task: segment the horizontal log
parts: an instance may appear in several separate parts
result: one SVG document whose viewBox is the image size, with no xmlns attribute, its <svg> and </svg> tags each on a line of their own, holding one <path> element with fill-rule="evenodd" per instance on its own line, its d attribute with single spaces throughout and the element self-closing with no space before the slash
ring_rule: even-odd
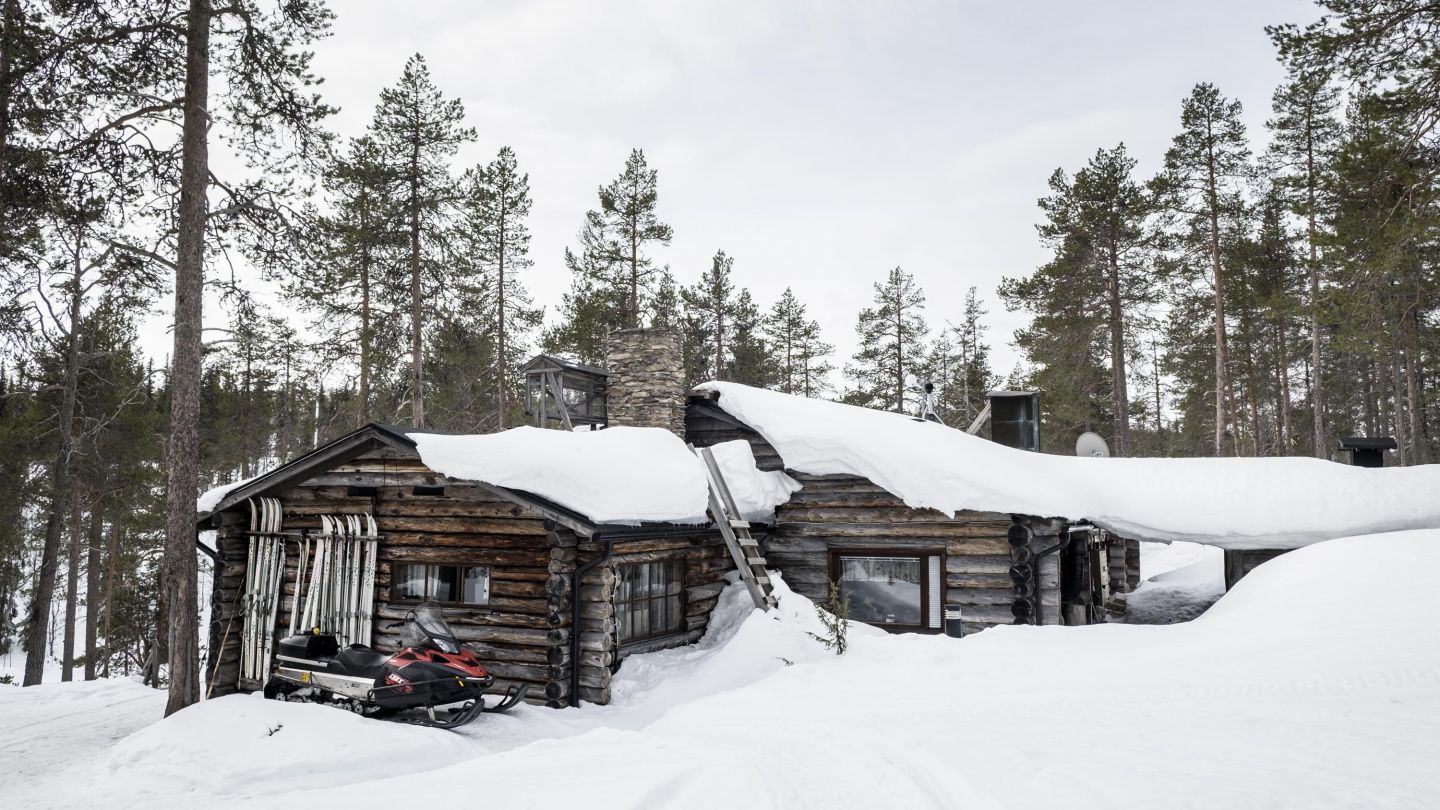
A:
<svg viewBox="0 0 1440 810">
<path fill-rule="evenodd" d="M 537 535 L 543 537 L 547 532 L 541 518 L 507 517 L 431 516 L 416 517 L 406 516 L 388 516 L 378 522 L 385 533 L 395 533 L 414 532 L 430 534 Z"/>
<path fill-rule="evenodd" d="M 982 553 L 998 553 L 1009 549 L 1004 537 L 989 537 L 982 533 L 978 533 L 965 524 L 953 522 L 896 524 L 888 523 L 796 523 L 778 522 L 776 526 L 778 538 L 807 537 L 821 538 L 831 542 L 844 540 L 873 539 L 886 545 L 892 544 L 896 540 L 914 540 L 916 545 L 925 545 L 929 541 L 944 541 L 952 539 L 964 539 L 973 541 L 977 548 L 999 549 Z"/>
<path fill-rule="evenodd" d="M 382 560 L 445 563 L 466 563 L 496 565 L 512 565 L 524 567 L 533 567 L 547 563 L 545 552 L 528 550 L 487 550 L 482 554 L 469 553 L 462 549 L 414 545 L 404 546 L 387 545 L 379 548 L 378 555 Z"/>
<path fill-rule="evenodd" d="M 509 550 L 524 549 L 542 551 L 548 555 L 551 545 L 544 534 L 518 534 L 475 532 L 454 533 L 435 531 L 391 531 L 382 523 L 381 530 L 385 535 L 381 545 L 420 545 L 441 547 Z"/>
</svg>

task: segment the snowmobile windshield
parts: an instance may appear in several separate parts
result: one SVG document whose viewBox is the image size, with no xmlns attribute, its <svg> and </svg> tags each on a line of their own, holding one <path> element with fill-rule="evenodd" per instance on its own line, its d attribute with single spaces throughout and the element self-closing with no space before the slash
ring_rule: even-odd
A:
<svg viewBox="0 0 1440 810">
<path fill-rule="evenodd" d="M 407 618 L 403 634 L 403 644 L 408 647 L 420 647 L 431 646 L 445 653 L 458 653 L 460 649 L 458 641 L 453 632 L 444 619 L 443 614 L 439 606 L 433 603 L 425 603 L 414 609 Z"/>
</svg>

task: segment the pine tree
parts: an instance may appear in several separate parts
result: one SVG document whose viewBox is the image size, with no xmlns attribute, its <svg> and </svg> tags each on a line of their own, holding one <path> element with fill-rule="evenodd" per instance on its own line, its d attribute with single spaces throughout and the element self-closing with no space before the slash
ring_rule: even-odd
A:
<svg viewBox="0 0 1440 810">
<path fill-rule="evenodd" d="M 731 341 L 731 360 L 726 379 L 754 387 L 771 388 L 777 385 L 779 378 L 779 365 L 772 352 L 772 347 L 763 334 L 761 312 L 748 290 L 742 287 L 736 297 L 733 315 L 733 337 Z"/>
<path fill-rule="evenodd" d="M 1269 158 L 1280 175 L 1279 180 L 1290 201 L 1292 211 L 1305 220 L 1308 256 L 1311 374 L 1317 382 L 1323 378 L 1325 369 L 1321 325 L 1322 295 L 1319 221 L 1322 214 L 1322 193 L 1340 127 L 1334 116 L 1339 104 L 1339 93 L 1326 71 L 1301 68 L 1292 72 L 1286 84 L 1276 90 L 1272 103 L 1273 118 L 1266 123 L 1273 135 Z M 1312 453 L 1319 458 L 1328 457 L 1328 449 L 1323 384 L 1314 384 L 1311 391 Z"/>
<path fill-rule="evenodd" d="M 681 297 L 686 313 L 687 332 L 694 347 L 691 384 L 711 379 L 716 380 L 729 379 L 729 362 L 732 355 L 737 301 L 735 289 L 731 280 L 733 259 L 719 249 L 712 259 L 712 264 L 694 285 L 681 291 Z"/>
<path fill-rule="evenodd" d="M 442 282 L 444 261 L 439 253 L 438 232 L 446 227 L 450 211 L 460 195 L 448 164 L 461 145 L 475 139 L 475 130 L 463 126 L 464 108 L 459 99 L 446 99 L 432 81 L 424 57 L 417 53 L 408 60 L 396 86 L 382 90 L 371 127 L 372 137 L 383 155 L 385 163 L 395 172 L 408 240 L 408 267 L 410 275 L 410 309 L 411 421 L 415 427 L 425 427 L 424 329 L 426 315 Z"/>
<path fill-rule="evenodd" d="M 669 267 L 657 267 L 648 251 L 654 246 L 667 246 L 674 230 L 658 218 L 658 171 L 649 168 L 642 150 L 633 150 L 620 176 L 598 190 L 599 209 L 588 211 L 579 235 L 579 251 L 566 248 L 565 263 L 571 274 L 571 290 L 564 296 L 559 323 L 545 333 L 544 344 L 548 351 L 571 354 L 585 362 L 603 362 L 605 336 L 612 331 L 639 326 L 657 314 L 657 306 L 669 305 L 655 297 Z"/>
<path fill-rule="evenodd" d="M 346 156 L 336 158 L 326 170 L 324 182 L 331 199 L 329 213 L 312 212 L 309 219 L 314 236 L 304 254 L 305 259 L 285 281 L 286 295 L 310 316 L 326 325 L 316 344 L 327 359 L 355 367 L 357 379 L 355 425 L 371 421 L 374 412 L 375 376 L 396 364 L 403 338 L 395 317 L 407 309 L 409 291 L 400 254 L 404 246 L 400 207 L 396 205 L 398 173 L 385 163 L 372 137 L 353 138 Z"/>
<path fill-rule="evenodd" d="M 1189 260 L 1207 256 L 1214 301 L 1215 369 L 1214 400 L 1215 404 L 1214 453 L 1224 455 L 1227 429 L 1236 424 L 1236 409 L 1229 367 L 1222 253 L 1222 221 L 1233 215 L 1239 200 L 1240 184 L 1250 173 L 1249 154 L 1239 101 L 1224 98 L 1213 84 L 1198 83 L 1182 104 L 1181 127 L 1165 157 L 1163 173 L 1154 180 L 1154 189 L 1173 226 L 1180 228 L 1178 244 Z M 1185 261 L 1186 269 L 1197 270 L 1195 261 Z M 1238 443 L 1231 448 L 1238 454 Z"/>
<path fill-rule="evenodd" d="M 763 327 L 766 336 L 774 348 L 778 365 L 778 388 L 785 393 L 796 394 L 803 388 L 803 361 L 801 349 L 806 331 L 810 324 L 805 305 L 795 296 L 792 288 L 787 287 L 764 318 Z"/>
<path fill-rule="evenodd" d="M 494 350 L 493 386 L 497 429 L 504 429 L 507 424 L 507 409 L 512 409 L 519 399 L 512 390 L 517 380 L 518 358 L 524 350 L 526 336 L 539 325 L 542 311 L 533 306 L 520 277 L 533 263 L 529 258 L 530 233 L 526 222 L 532 203 L 529 194 L 528 174 L 519 173 L 515 155 L 511 147 L 502 147 L 495 160 L 474 174 L 467 202 L 466 230 L 473 245 L 474 257 L 480 263 L 489 300 L 485 308 L 494 313 L 493 319 L 485 322 L 486 332 L 493 336 Z"/>
<path fill-rule="evenodd" d="M 979 299 L 977 289 L 973 286 L 968 289 L 960 325 L 944 328 L 931 344 L 927 365 L 927 373 L 935 388 L 934 405 L 943 422 L 960 427 L 967 427 L 985 406 L 989 391 L 999 382 L 989 363 L 990 347 L 983 338 L 987 328 L 982 319 L 987 313 Z"/>
<path fill-rule="evenodd" d="M 874 306 L 862 310 L 856 324 L 861 346 L 845 370 L 854 385 L 846 400 L 864 406 L 907 412 L 909 384 L 911 377 L 922 371 L 925 359 L 924 342 L 928 329 L 923 317 L 925 297 L 911 275 L 897 267 L 889 273 L 885 282 L 874 284 Z"/>
</svg>

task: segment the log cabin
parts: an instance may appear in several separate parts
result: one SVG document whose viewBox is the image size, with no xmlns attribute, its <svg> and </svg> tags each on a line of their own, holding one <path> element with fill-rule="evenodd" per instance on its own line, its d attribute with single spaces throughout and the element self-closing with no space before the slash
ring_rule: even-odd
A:
<svg viewBox="0 0 1440 810">
<path fill-rule="evenodd" d="M 763 530 L 762 549 L 770 567 L 779 571 L 792 589 L 820 603 L 826 601 L 831 583 L 836 583 L 852 618 L 896 632 L 972 632 L 1001 624 L 1090 624 L 1124 612 L 1124 595 L 1139 585 L 1139 545 L 1089 524 L 1039 516 L 964 510 L 953 515 L 907 506 L 900 497 L 867 478 L 845 474 L 820 474 L 794 469 L 759 431 L 726 410 L 722 393 L 701 388 L 688 394 L 685 435 L 695 447 L 739 440 L 749 442 L 759 469 L 784 472 L 802 485 L 788 501 L 776 507 L 774 524 Z M 846 436 L 835 435 L 836 452 L 843 455 Z M 1023 439 L 1028 431 L 1012 431 Z"/>
<path fill-rule="evenodd" d="M 200 520 L 213 531 L 217 570 L 211 604 L 209 690 L 212 695 L 259 689 L 265 669 L 241 673 L 246 584 L 253 537 L 277 537 L 286 545 L 276 608 L 262 632 L 284 634 L 304 596 L 295 594 L 303 560 L 313 570 L 317 552 L 304 553 L 311 539 L 320 540 L 323 516 L 365 515 L 373 518 L 377 530 L 373 585 L 374 636 L 342 639 L 393 651 L 400 647 L 397 632 L 388 626 L 422 601 L 439 602 L 458 637 L 485 662 L 500 689 L 527 682 L 531 698 L 555 706 L 608 702 L 611 673 L 630 654 L 691 643 L 701 637 L 731 565 L 720 535 L 707 525 L 651 522 L 609 526 L 535 493 L 444 475 L 426 464 L 417 449 L 417 431 L 372 423 L 228 492 Z M 250 506 L 258 498 L 273 498 L 283 518 L 264 531 L 251 531 Z"/>
<path fill-rule="evenodd" d="M 511 466 L 534 468 L 534 460 L 510 456 L 473 475 L 436 460 L 434 432 L 376 424 L 365 425 L 257 478 L 217 492 L 202 505 L 199 528 L 214 531 L 215 572 L 209 632 L 208 694 L 259 690 L 270 658 L 262 640 L 307 627 L 318 553 L 310 543 L 354 516 L 372 522 L 355 539 L 362 549 L 349 558 L 368 584 L 341 640 L 395 650 L 400 640 L 390 625 L 421 601 L 440 602 L 460 639 L 484 660 L 502 688 L 527 683 L 530 701 L 556 707 L 609 702 L 612 675 L 628 655 L 692 643 L 703 636 L 735 556 L 704 509 L 661 509 L 645 519 L 612 520 L 580 505 L 588 498 L 633 497 L 634 489 L 609 470 L 655 437 L 613 429 L 636 426 L 701 448 L 740 444 L 751 473 L 785 478 L 784 494 L 750 518 L 767 562 L 797 592 L 823 603 L 836 582 L 852 618 L 898 632 L 962 634 L 1003 623 L 1087 624 L 1123 609 L 1123 598 L 1138 582 L 1138 546 L 1092 526 L 1037 516 L 971 511 L 951 515 L 907 506 L 897 495 L 860 476 L 815 474 L 793 469 L 758 431 L 727 412 L 714 391 L 684 393 L 680 342 L 673 333 L 638 328 L 611 335 L 607 370 L 568 366 L 561 371 L 599 375 L 605 403 L 586 402 L 586 414 L 602 413 L 612 456 L 587 472 L 562 455 L 550 454 L 551 490 L 507 484 Z M 554 401 L 532 403 L 542 426 L 567 413 L 566 383 L 552 379 L 532 389 Z M 274 551 L 270 609 L 257 609 L 257 542 Z M 663 500 L 686 486 L 671 476 L 649 489 L 651 499 Z M 554 378 L 554 361 L 539 357 L 533 366 Z M 573 431 L 537 431 L 559 438 L 578 439 Z M 256 525 L 256 504 L 271 517 Z"/>
</svg>

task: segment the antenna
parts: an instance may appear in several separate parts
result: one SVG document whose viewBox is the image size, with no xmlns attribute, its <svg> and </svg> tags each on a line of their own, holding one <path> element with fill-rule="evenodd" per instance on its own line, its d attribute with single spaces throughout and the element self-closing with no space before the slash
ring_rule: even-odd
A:
<svg viewBox="0 0 1440 810">
<path fill-rule="evenodd" d="M 1076 455 L 1080 457 L 1088 457 L 1105 458 L 1110 457 L 1110 451 L 1104 438 L 1094 432 L 1086 431 L 1077 438 L 1075 447 Z"/>
</svg>

